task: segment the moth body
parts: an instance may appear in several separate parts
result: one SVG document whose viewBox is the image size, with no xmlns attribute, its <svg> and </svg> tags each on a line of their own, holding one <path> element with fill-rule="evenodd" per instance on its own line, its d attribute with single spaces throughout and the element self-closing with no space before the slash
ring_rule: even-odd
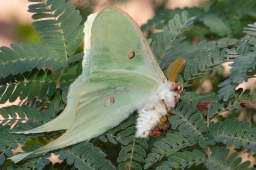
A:
<svg viewBox="0 0 256 170">
<path fill-rule="evenodd" d="M 155 94 L 153 94 L 151 98 L 148 101 L 142 108 L 138 109 L 139 116 L 138 117 L 136 127 L 137 128 L 136 137 L 148 137 L 152 129 L 153 130 L 160 122 L 162 117 L 166 116 L 172 107 L 173 108 L 174 108 L 177 102 L 180 97 L 180 91 L 176 91 L 177 87 L 175 83 L 168 81 L 159 86 L 159 87 Z"/>
</svg>

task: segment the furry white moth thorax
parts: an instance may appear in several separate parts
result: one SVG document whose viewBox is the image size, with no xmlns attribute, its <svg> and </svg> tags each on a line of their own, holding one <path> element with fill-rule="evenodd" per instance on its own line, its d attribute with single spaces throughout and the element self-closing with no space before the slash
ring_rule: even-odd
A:
<svg viewBox="0 0 256 170">
<path fill-rule="evenodd" d="M 137 120 L 136 129 L 137 129 L 136 133 L 136 137 L 148 137 L 150 133 L 150 131 L 156 127 L 160 122 L 161 117 L 167 115 L 171 108 L 174 108 L 180 97 L 180 91 L 176 89 L 177 85 L 172 82 L 168 81 L 159 86 L 159 87 L 156 92 L 151 97 L 148 101 L 142 108 L 138 109 L 138 113 L 139 113 Z"/>
</svg>

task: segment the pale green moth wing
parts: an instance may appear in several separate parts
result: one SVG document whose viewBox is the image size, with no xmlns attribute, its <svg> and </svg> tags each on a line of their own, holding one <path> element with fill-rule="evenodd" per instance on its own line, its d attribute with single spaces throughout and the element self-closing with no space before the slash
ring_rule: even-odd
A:
<svg viewBox="0 0 256 170">
<path fill-rule="evenodd" d="M 17 155 L 10 158 L 15 162 L 18 162 L 24 158 L 32 154 L 35 155 L 62 148 L 96 137 L 103 133 L 109 129 L 116 126 L 125 119 L 137 108 L 141 107 L 144 103 L 145 99 L 149 98 L 151 93 L 156 90 L 157 84 L 151 79 L 136 74 L 118 73 L 109 74 L 101 73 L 88 80 L 80 80 L 80 83 L 84 85 L 79 87 L 81 88 L 76 90 L 81 92 L 77 97 L 77 109 L 72 113 L 77 115 L 70 128 L 68 128 L 64 134 L 60 137 L 46 145 L 32 152 Z M 70 120 L 62 120 L 65 121 L 72 121 Z"/>
<path fill-rule="evenodd" d="M 113 72 L 125 72 L 130 71 L 135 72 L 144 76 L 148 76 L 157 81 L 163 82 L 167 80 L 166 79 L 158 64 L 155 59 L 149 46 L 141 31 L 134 21 L 126 14 L 118 9 L 112 8 L 106 8 L 103 12 L 99 13 L 96 19 L 93 24 L 91 43 L 92 47 L 91 51 L 91 55 L 92 59 L 90 60 L 91 70 L 92 72 L 96 71 Z"/>
<path fill-rule="evenodd" d="M 67 105 L 63 112 L 56 118 L 49 123 L 35 129 L 29 131 L 19 132 L 27 134 L 31 133 L 46 132 L 66 129 L 66 132 L 60 137 L 46 145 L 34 151 L 17 155 L 10 158 L 15 162 L 18 162 L 30 155 L 34 155 L 44 153 L 69 146 L 93 138 L 102 134 L 108 130 L 116 126 L 130 115 L 135 110 L 143 106 L 148 98 L 154 93 L 160 84 L 166 80 L 161 70 L 155 60 L 140 30 L 128 16 L 119 10 L 114 8 L 107 8 L 98 14 L 93 23 L 91 35 L 91 44 L 90 55 L 87 55 L 87 67 L 88 77 L 83 74 L 79 76 L 71 86 L 69 90 Z"/>
<path fill-rule="evenodd" d="M 69 92 L 67 98 L 67 105 L 64 110 L 59 116 L 52 120 L 36 128 L 29 130 L 26 131 L 14 132 L 20 134 L 25 134 L 38 133 L 54 131 L 68 129 L 73 122 L 73 121 L 75 117 L 74 110 L 76 109 L 77 103 L 77 99 L 76 99 L 80 92 L 80 91 L 76 89 L 80 89 L 83 84 L 81 81 L 89 78 L 90 70 L 90 66 L 88 61 L 90 57 L 90 53 L 89 52 L 91 44 L 91 31 L 92 25 L 97 15 L 97 13 L 92 13 L 94 14 L 89 15 L 84 25 L 84 35 L 85 33 L 84 40 L 84 54 L 82 66 L 83 66 L 83 70 L 82 75 L 79 76 L 76 81 L 72 83 L 72 84 L 69 88 Z M 69 121 L 64 121 L 66 120 L 71 120 Z"/>
</svg>

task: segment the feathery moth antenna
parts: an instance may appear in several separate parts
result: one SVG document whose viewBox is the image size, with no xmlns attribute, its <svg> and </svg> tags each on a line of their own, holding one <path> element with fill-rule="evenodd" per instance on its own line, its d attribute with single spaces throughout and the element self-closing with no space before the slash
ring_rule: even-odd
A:
<svg viewBox="0 0 256 170">
<path fill-rule="evenodd" d="M 135 56 L 135 51 L 130 50 L 128 53 L 128 59 L 130 60 L 134 58 Z"/>
</svg>

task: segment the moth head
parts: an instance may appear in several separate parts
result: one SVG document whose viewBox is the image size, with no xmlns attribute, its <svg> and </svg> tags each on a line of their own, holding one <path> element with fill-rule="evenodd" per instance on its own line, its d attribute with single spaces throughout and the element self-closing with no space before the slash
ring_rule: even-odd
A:
<svg viewBox="0 0 256 170">
<path fill-rule="evenodd" d="M 158 93 L 160 98 L 166 105 L 168 110 L 175 107 L 176 103 L 179 101 L 180 97 L 180 95 L 183 89 L 182 86 L 179 85 L 174 82 L 169 82 L 169 81 L 165 83 L 159 88 L 159 92 Z"/>
</svg>

